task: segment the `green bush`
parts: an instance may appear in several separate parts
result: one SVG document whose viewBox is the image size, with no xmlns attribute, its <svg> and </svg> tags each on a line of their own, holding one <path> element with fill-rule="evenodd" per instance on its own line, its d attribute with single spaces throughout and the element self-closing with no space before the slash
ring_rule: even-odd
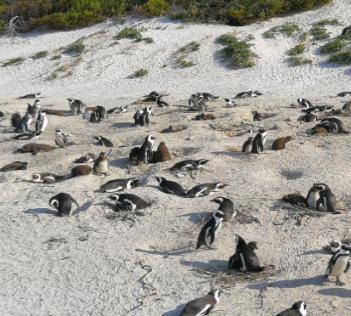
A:
<svg viewBox="0 0 351 316">
<path fill-rule="evenodd" d="M 292 56 L 294 56 L 302 54 L 305 50 L 305 44 L 303 43 L 299 43 L 301 44 L 298 44 L 294 47 L 290 49 L 287 53 L 287 55 Z"/>
<path fill-rule="evenodd" d="M 255 65 L 256 54 L 251 51 L 251 44 L 247 41 L 241 41 L 236 38 L 234 34 L 224 34 L 217 39 L 217 43 L 226 46 L 219 51 L 219 55 L 224 62 L 229 62 L 230 66 L 235 69 L 251 67 Z"/>
<path fill-rule="evenodd" d="M 337 26 L 342 25 L 339 21 L 338 19 L 325 19 L 321 20 L 313 24 L 320 26 L 324 26 L 326 25 Z"/>
<path fill-rule="evenodd" d="M 292 36 L 300 31 L 300 27 L 295 23 L 285 23 L 285 24 L 271 28 L 271 29 L 263 33 L 263 37 L 266 38 L 275 38 L 276 35 L 281 34 L 287 37 L 292 37 Z"/>
<path fill-rule="evenodd" d="M 18 58 L 14 58 L 7 61 L 2 64 L 2 67 L 5 67 L 15 65 L 19 65 L 21 64 L 26 60 L 22 57 L 16 57 Z"/>
<path fill-rule="evenodd" d="M 48 55 L 48 51 L 41 51 L 37 53 L 30 57 L 33 59 L 38 59 L 46 57 Z"/>
<path fill-rule="evenodd" d="M 82 39 L 79 39 L 63 49 L 62 51 L 64 54 L 71 55 L 74 57 L 76 57 L 82 54 L 85 50 L 85 46 L 83 43 Z"/>
<path fill-rule="evenodd" d="M 188 44 L 187 44 L 179 49 L 177 52 L 180 53 L 184 54 L 188 54 L 192 52 L 198 51 L 200 47 L 200 43 L 196 42 L 197 41 L 193 41 Z"/>
<path fill-rule="evenodd" d="M 5 21 L 1 20 L 0 21 L 0 34 L 4 33 L 6 29 L 6 25 Z"/>
<path fill-rule="evenodd" d="M 149 0 L 146 5 L 146 8 L 149 13 L 154 16 L 159 16 L 164 14 L 168 12 L 170 4 L 165 0 Z"/>
<path fill-rule="evenodd" d="M 313 37 L 313 39 L 317 41 L 327 39 L 330 37 L 330 33 L 328 32 L 324 26 L 314 25 L 310 31 L 310 33 Z"/>
<path fill-rule="evenodd" d="M 325 54 L 329 54 L 341 51 L 347 45 L 346 41 L 341 40 L 338 38 L 322 46 L 321 47 L 321 52 Z"/>
<path fill-rule="evenodd" d="M 180 58 L 176 60 L 176 65 L 181 68 L 188 68 L 193 66 L 196 64 L 192 61 L 189 61 L 182 58 Z"/>
<path fill-rule="evenodd" d="M 351 63 L 351 50 L 345 52 L 341 52 L 333 55 L 329 58 L 329 62 L 338 64 L 343 65 L 350 65 Z"/>
<path fill-rule="evenodd" d="M 311 64 L 312 62 L 312 60 L 311 59 L 300 56 L 294 56 L 289 59 L 293 67 L 294 66 L 298 66 L 302 65 Z"/>
<path fill-rule="evenodd" d="M 128 75 L 128 79 L 142 78 L 143 77 L 147 76 L 149 73 L 150 72 L 146 69 L 142 69 L 138 70 L 133 74 L 129 76 Z"/>
<path fill-rule="evenodd" d="M 126 39 L 133 39 L 136 41 L 140 41 L 142 40 L 142 36 L 141 31 L 136 28 L 130 27 L 126 27 L 117 34 L 114 38 L 115 40 Z"/>
</svg>

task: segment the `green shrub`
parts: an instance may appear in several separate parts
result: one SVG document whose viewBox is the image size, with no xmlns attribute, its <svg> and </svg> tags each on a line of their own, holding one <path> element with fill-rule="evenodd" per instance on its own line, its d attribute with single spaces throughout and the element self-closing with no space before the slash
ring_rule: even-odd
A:
<svg viewBox="0 0 351 316">
<path fill-rule="evenodd" d="M 16 57 L 18 58 L 14 58 L 7 61 L 2 64 L 2 67 L 5 67 L 13 65 L 19 65 L 21 64 L 26 60 L 22 57 Z"/>
<path fill-rule="evenodd" d="M 146 5 L 146 8 L 149 13 L 154 16 L 159 16 L 167 12 L 169 8 L 169 3 L 165 0 L 149 0 Z"/>
<path fill-rule="evenodd" d="M 30 57 L 33 59 L 38 59 L 46 57 L 48 55 L 48 51 L 41 51 L 39 52 L 38 52 L 32 56 Z"/>
<path fill-rule="evenodd" d="M 176 65 L 181 68 L 188 68 L 193 66 L 196 64 L 192 61 L 189 61 L 182 58 L 180 58 L 176 60 Z"/>
<path fill-rule="evenodd" d="M 292 56 L 294 56 L 302 54 L 305 50 L 305 44 L 303 43 L 299 43 L 301 44 L 298 44 L 294 47 L 290 49 L 287 53 L 287 55 Z"/>
<path fill-rule="evenodd" d="M 341 51 L 347 45 L 346 41 L 341 40 L 338 38 L 326 44 L 321 47 L 321 52 L 325 54 L 329 54 Z"/>
<path fill-rule="evenodd" d="M 60 55 L 55 55 L 53 56 L 52 56 L 51 60 L 57 60 L 62 58 L 62 56 Z"/>
<path fill-rule="evenodd" d="M 327 39 L 330 37 L 330 33 L 328 32 L 324 26 L 314 25 L 310 31 L 310 33 L 313 37 L 313 39 L 317 41 Z"/>
<path fill-rule="evenodd" d="M 271 28 L 271 29 L 263 33 L 263 37 L 266 38 L 275 38 L 276 35 L 281 34 L 287 37 L 292 37 L 292 36 L 300 31 L 300 27 L 295 23 L 285 23 L 285 24 Z"/>
<path fill-rule="evenodd" d="M 82 39 L 79 39 L 68 46 L 62 49 L 64 50 L 62 51 L 64 54 L 71 55 L 74 57 L 79 56 L 85 51 L 85 46 L 83 43 Z"/>
<path fill-rule="evenodd" d="M 129 76 L 128 75 L 128 79 L 142 78 L 143 77 L 147 76 L 149 73 L 150 72 L 146 69 L 142 69 L 138 70 L 133 74 Z"/>
<path fill-rule="evenodd" d="M 144 38 L 142 39 L 145 43 L 150 44 L 154 43 L 154 42 L 153 38 L 149 37 Z"/>
<path fill-rule="evenodd" d="M 126 39 L 133 39 L 136 41 L 140 41 L 142 40 L 142 36 L 141 31 L 136 28 L 130 27 L 126 27 L 117 34 L 114 38 L 115 40 Z"/>
<path fill-rule="evenodd" d="M 217 43 L 226 46 L 218 52 L 223 61 L 229 62 L 230 66 L 235 69 L 240 68 L 245 68 L 254 66 L 255 62 L 256 54 L 252 52 L 250 48 L 251 48 L 252 44 L 247 41 L 241 41 L 236 38 L 234 34 L 224 34 L 217 39 Z"/>
<path fill-rule="evenodd" d="M 345 52 L 341 52 L 333 55 L 329 58 L 329 62 L 338 64 L 343 65 L 350 65 L 351 63 L 351 50 Z"/>
<path fill-rule="evenodd" d="M 200 43 L 196 42 L 197 41 L 193 41 L 188 44 L 187 44 L 179 49 L 177 52 L 180 53 L 184 54 L 188 54 L 192 52 L 198 51 L 200 47 Z"/>
<path fill-rule="evenodd" d="M 314 25 L 323 26 L 327 25 L 336 26 L 342 25 L 338 19 L 324 19 L 319 21 L 315 23 L 314 24 Z"/>
<path fill-rule="evenodd" d="M 311 59 L 300 56 L 294 56 L 289 59 L 293 67 L 294 66 L 298 66 L 302 65 L 311 64 L 312 62 L 312 60 Z"/>
<path fill-rule="evenodd" d="M 0 19 L 0 34 L 4 33 L 6 29 L 6 22 Z"/>
</svg>

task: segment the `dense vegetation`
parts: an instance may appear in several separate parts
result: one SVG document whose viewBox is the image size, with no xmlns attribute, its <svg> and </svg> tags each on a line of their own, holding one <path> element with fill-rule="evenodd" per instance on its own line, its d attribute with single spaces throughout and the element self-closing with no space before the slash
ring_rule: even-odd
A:
<svg viewBox="0 0 351 316">
<path fill-rule="evenodd" d="M 0 0 L 0 32 L 4 30 L 6 24 L 10 18 L 19 15 L 23 20 L 22 29 L 26 30 L 44 26 L 54 29 L 69 29 L 87 26 L 102 21 L 107 17 L 131 14 L 145 16 L 152 16 L 169 15 L 176 18 L 181 18 L 190 21 L 218 22 L 233 25 L 242 25 L 251 23 L 257 20 L 263 20 L 272 17 L 315 8 L 331 2 L 333 0 Z"/>
</svg>

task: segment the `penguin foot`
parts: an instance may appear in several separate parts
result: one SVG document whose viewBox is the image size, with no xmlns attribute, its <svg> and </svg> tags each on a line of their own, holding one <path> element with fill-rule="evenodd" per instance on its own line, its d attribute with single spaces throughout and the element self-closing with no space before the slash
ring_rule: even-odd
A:
<svg viewBox="0 0 351 316">
<path fill-rule="evenodd" d="M 336 283 L 336 285 L 340 286 L 344 286 L 345 284 L 346 283 L 339 281 L 341 280 L 337 280 Z"/>
</svg>

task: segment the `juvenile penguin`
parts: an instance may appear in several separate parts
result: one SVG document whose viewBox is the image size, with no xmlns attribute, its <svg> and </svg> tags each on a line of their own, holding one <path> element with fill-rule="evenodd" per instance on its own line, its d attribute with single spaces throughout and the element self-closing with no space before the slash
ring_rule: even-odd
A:
<svg viewBox="0 0 351 316">
<path fill-rule="evenodd" d="M 229 185 L 222 182 L 218 182 L 216 183 L 207 183 L 198 185 L 190 189 L 187 193 L 187 197 L 190 198 L 194 198 L 206 196 L 212 193 L 217 192 L 222 189 Z"/>
<path fill-rule="evenodd" d="M 147 202 L 138 196 L 131 194 L 127 194 L 123 193 L 125 194 L 116 194 L 109 196 L 109 199 L 115 202 L 115 207 L 114 211 L 132 211 L 132 212 L 144 209 L 149 207 L 151 204 Z"/>
<path fill-rule="evenodd" d="M 76 200 L 70 195 L 66 193 L 59 193 L 51 198 L 49 201 L 50 206 L 55 208 L 58 212 L 58 216 L 62 216 L 66 215 L 70 216 L 72 213 L 72 203 L 76 204 L 76 205 L 79 210 L 80 207 Z"/>
<path fill-rule="evenodd" d="M 336 278 L 336 285 L 344 286 L 344 283 L 340 281 L 340 279 L 343 273 L 347 273 L 350 267 L 349 256 L 350 258 L 350 252 L 351 248 L 350 247 L 346 245 L 342 245 L 339 251 L 333 255 L 329 261 L 326 273 L 326 277 L 328 280 L 329 276 L 335 276 Z"/>
<path fill-rule="evenodd" d="M 166 144 L 164 143 L 166 142 L 161 142 L 158 147 L 157 151 L 155 153 L 154 151 L 152 162 L 156 163 L 168 161 L 173 159 Z"/>
<path fill-rule="evenodd" d="M 86 108 L 86 106 L 81 100 L 68 98 L 68 100 L 67 98 L 70 107 L 71 113 L 74 115 L 83 114 Z"/>
<path fill-rule="evenodd" d="M 96 155 L 92 153 L 89 153 L 85 155 L 80 157 L 75 160 L 74 159 L 74 163 L 87 163 L 94 162 L 96 158 Z"/>
<path fill-rule="evenodd" d="M 317 202 L 320 198 L 319 189 L 317 186 L 313 185 L 311 189 L 309 191 L 306 198 L 307 204 L 308 207 L 312 209 L 316 209 L 317 207 Z"/>
<path fill-rule="evenodd" d="M 174 195 L 182 197 L 184 197 L 186 196 L 186 192 L 181 185 L 175 182 L 164 179 L 166 178 L 160 177 L 155 177 L 155 178 L 158 183 L 160 189 L 165 193 Z"/>
<path fill-rule="evenodd" d="M 14 161 L 16 162 L 13 162 L 4 166 L 0 169 L 0 172 L 8 172 L 20 170 L 27 170 L 28 163 L 26 162 L 18 161 Z"/>
<path fill-rule="evenodd" d="M 65 176 L 57 175 L 53 173 L 36 173 L 32 175 L 32 182 L 35 183 L 43 183 L 50 184 L 65 180 Z"/>
<path fill-rule="evenodd" d="M 220 211 L 214 211 L 212 215 L 211 219 L 203 226 L 198 237 L 196 248 L 197 249 L 204 245 L 208 247 L 209 248 L 211 248 L 211 246 L 214 242 L 216 236 L 222 225 L 222 224 L 224 217 L 224 213 Z"/>
<path fill-rule="evenodd" d="M 219 304 L 220 300 L 221 291 L 217 289 L 218 290 L 213 290 L 211 291 L 206 295 L 188 302 L 182 311 L 180 316 L 196 316 L 209 315 L 211 311 L 213 311 L 217 304 Z"/>
<path fill-rule="evenodd" d="M 30 143 L 28 144 L 27 144 L 18 149 L 17 151 L 21 153 L 31 153 L 35 155 L 36 154 L 40 152 L 49 152 L 54 150 L 56 148 L 50 145 L 34 143 Z"/>
<path fill-rule="evenodd" d="M 264 270 L 264 267 L 261 267 L 259 260 L 254 250 L 258 248 L 256 242 L 251 242 L 247 244 L 239 235 L 236 235 L 236 242 L 237 240 L 236 250 L 235 254 L 229 259 L 228 268 L 231 269 L 239 269 L 245 272 L 260 272 Z"/>
<path fill-rule="evenodd" d="M 267 133 L 265 130 L 261 128 L 253 140 L 251 153 L 259 154 L 259 153 L 264 151 L 264 146 L 266 141 Z"/>
<path fill-rule="evenodd" d="M 276 315 L 277 316 L 306 316 L 307 314 L 307 306 L 305 302 L 304 301 L 300 301 L 295 303 L 294 303 L 291 308 L 287 309 L 288 310 L 283 311 Z"/>
<path fill-rule="evenodd" d="M 71 169 L 71 177 L 75 177 L 88 175 L 92 173 L 93 169 L 93 168 L 87 165 L 78 165 L 80 166 L 76 166 Z"/>
<path fill-rule="evenodd" d="M 282 200 L 287 203 L 289 203 L 289 204 L 303 207 L 307 207 L 307 201 L 305 197 L 304 197 L 300 194 L 294 193 L 296 194 L 290 194 L 283 196 Z"/>
<path fill-rule="evenodd" d="M 234 205 L 232 201 L 229 199 L 222 197 L 217 197 L 211 201 L 214 202 L 218 204 L 219 206 L 218 210 L 224 213 L 224 221 L 229 221 L 235 217 L 237 213 L 234 209 Z"/>
<path fill-rule="evenodd" d="M 328 185 L 324 184 L 325 183 L 319 183 L 321 184 L 316 184 L 314 185 L 317 189 L 319 192 L 319 198 L 316 203 L 316 207 L 317 211 L 322 211 L 335 213 L 336 212 L 337 203 L 335 195 L 332 192 Z"/>
<path fill-rule="evenodd" d="M 22 119 L 22 117 L 19 113 L 15 112 L 17 113 L 12 114 L 11 119 L 11 127 L 16 128 L 18 127 Z"/>
<path fill-rule="evenodd" d="M 282 137 L 278 138 L 273 142 L 272 147 L 273 150 L 281 150 L 285 149 L 286 143 L 292 140 L 292 137 L 290 136 L 286 136 L 288 137 Z"/>
<path fill-rule="evenodd" d="M 251 153 L 252 151 L 253 137 L 249 137 L 244 143 L 242 147 L 242 148 L 241 152 L 246 153 Z"/>
<path fill-rule="evenodd" d="M 58 147 L 63 148 L 72 144 L 73 143 L 69 142 L 68 138 L 64 133 L 62 129 L 57 129 L 55 133 L 55 143 Z"/>
<path fill-rule="evenodd" d="M 94 172 L 99 175 L 103 174 L 107 174 L 109 171 L 109 162 L 108 158 L 109 154 L 107 155 L 106 156 L 105 152 L 101 152 L 95 161 L 93 167 Z"/>
<path fill-rule="evenodd" d="M 129 178 L 127 179 L 117 179 L 111 180 L 101 186 L 99 191 L 109 193 L 118 192 L 137 187 L 139 184 L 139 180 L 135 178 Z"/>
<path fill-rule="evenodd" d="M 95 145 L 107 147 L 113 147 L 113 143 L 108 139 L 102 136 L 94 136 L 93 139 L 94 139 L 98 142 L 95 143 Z"/>
</svg>

